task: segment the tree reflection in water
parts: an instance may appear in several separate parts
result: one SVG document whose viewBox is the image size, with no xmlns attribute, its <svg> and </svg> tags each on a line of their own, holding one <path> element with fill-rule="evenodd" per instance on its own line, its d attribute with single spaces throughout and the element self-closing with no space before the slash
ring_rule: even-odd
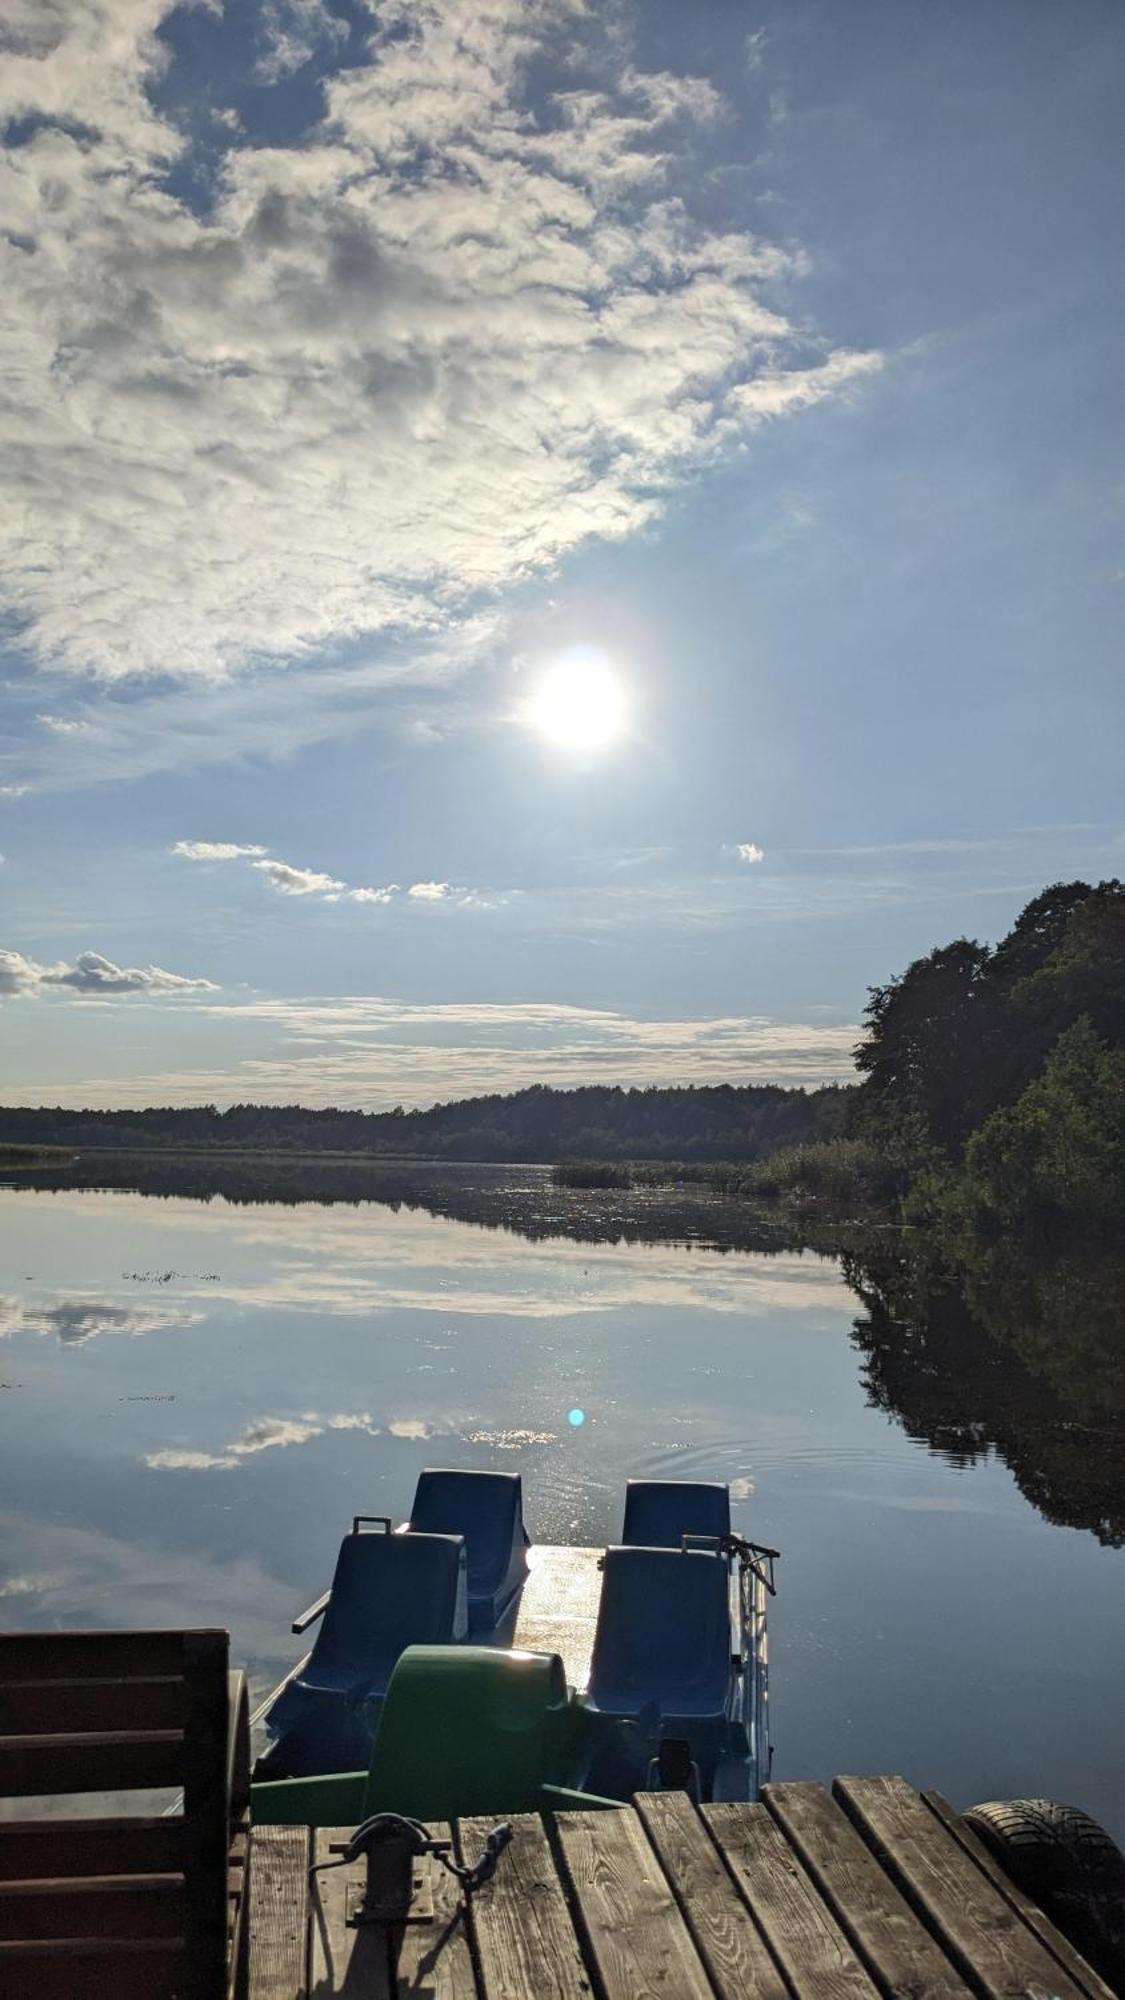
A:
<svg viewBox="0 0 1125 2000">
<path fill-rule="evenodd" d="M 454 1167 L 445 1162 L 311 1161 L 305 1157 L 85 1155 L 64 1171 L 52 1169 L 10 1179 L 34 1188 L 122 1188 L 157 1197 L 254 1203 L 377 1203 L 410 1208 L 539 1240 L 560 1236 L 592 1243 L 673 1242 L 728 1253 L 780 1254 L 805 1249 L 840 1258 L 844 1276 L 864 1306 L 853 1333 L 870 1402 L 952 1463 L 969 1465 L 993 1453 L 1009 1466 L 1024 1496 L 1052 1523 L 1089 1530 L 1106 1546 L 1125 1546 L 1125 1254 L 1071 1241 L 1061 1246 L 945 1244 L 931 1234 L 763 1211 L 692 1188 L 594 1192 L 554 1188 L 544 1167 Z"/>
<path fill-rule="evenodd" d="M 864 1380 L 870 1402 L 901 1422 L 908 1433 L 955 1463 L 970 1464 L 992 1451 L 1008 1465 L 1027 1499 L 1051 1522 L 1090 1530 L 1105 1546 L 1125 1546 L 1125 1258 L 1073 1244 L 1036 1260 L 1025 1250 L 1002 1244 L 972 1250 L 959 1243 L 957 1265 L 945 1261 L 933 1243 L 902 1245 L 869 1247 L 843 1253 L 843 1273 L 866 1307 L 852 1337 L 864 1360 Z"/>
</svg>

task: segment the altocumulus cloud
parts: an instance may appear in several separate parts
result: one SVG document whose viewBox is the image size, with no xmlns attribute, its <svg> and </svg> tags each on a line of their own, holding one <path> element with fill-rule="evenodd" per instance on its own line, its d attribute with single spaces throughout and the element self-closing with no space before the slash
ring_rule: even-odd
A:
<svg viewBox="0 0 1125 2000">
<path fill-rule="evenodd" d="M 879 364 L 877 355 L 827 349 L 766 301 L 769 286 L 801 276 L 802 256 L 715 222 L 693 196 L 706 185 L 705 146 L 725 107 L 706 79 L 641 71 L 626 51 L 628 13 L 606 25 L 578 0 L 386 0 L 339 67 L 340 22 L 321 0 L 263 0 L 257 11 L 257 81 L 270 84 L 319 54 L 331 72 L 318 84 L 320 119 L 288 143 L 252 144 L 231 118 L 213 120 L 203 149 L 156 110 L 151 89 L 174 59 L 160 34 L 173 0 L 7 0 L 0 32 L 0 201 L 9 391 L 0 428 L 0 566 L 7 609 L 38 661 L 111 679 L 150 671 L 214 678 L 250 661 L 300 657 L 371 632 L 421 633 L 457 619 L 474 600 L 549 568 L 589 537 L 623 538 L 657 517 L 672 486 L 732 451 L 752 428 L 839 392 Z"/>
<path fill-rule="evenodd" d="M 163 995 L 218 990 L 212 980 L 188 977 L 151 965 L 140 967 L 122 967 L 95 951 L 80 952 L 73 963 L 41 964 L 16 951 L 0 949 L 0 997 L 32 997 L 59 990 L 86 995 L 118 996 L 128 994 Z"/>
</svg>

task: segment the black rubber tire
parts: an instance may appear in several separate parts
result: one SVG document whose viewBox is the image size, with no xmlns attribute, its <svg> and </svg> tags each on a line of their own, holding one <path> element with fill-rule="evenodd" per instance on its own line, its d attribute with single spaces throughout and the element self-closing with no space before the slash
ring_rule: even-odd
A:
<svg viewBox="0 0 1125 2000">
<path fill-rule="evenodd" d="M 1081 1809 L 1039 1798 L 987 1803 L 971 1808 L 963 1817 L 1012 1879 L 1046 1914 L 1118 1993 L 1125 1993 L 1125 1857 L 1104 1829 Z"/>
</svg>

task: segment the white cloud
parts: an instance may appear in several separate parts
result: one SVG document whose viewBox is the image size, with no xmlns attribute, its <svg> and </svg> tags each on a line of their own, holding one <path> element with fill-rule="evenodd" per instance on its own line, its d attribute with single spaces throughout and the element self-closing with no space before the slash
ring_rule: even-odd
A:
<svg viewBox="0 0 1125 2000">
<path fill-rule="evenodd" d="M 172 59 L 158 33 L 172 0 L 8 0 L 0 122 L 23 121 L 0 160 L 9 396 L 0 433 L 0 564 L 8 610 L 39 662 L 112 679 L 141 672 L 213 678 L 260 659 L 299 659 L 366 634 L 428 634 L 457 620 L 480 597 L 547 570 L 588 538 L 621 539 L 660 515 L 671 487 L 726 454 L 753 425 L 836 392 L 876 364 L 874 357 L 824 350 L 763 299 L 767 282 L 800 275 L 801 257 L 692 214 L 698 147 L 724 110 L 707 79 L 641 73 L 621 58 L 597 88 L 568 89 L 537 111 L 543 51 L 557 65 L 597 24 L 577 0 L 389 0 L 358 59 L 327 83 L 323 126 L 292 146 L 250 145 L 231 134 L 210 208 L 199 212 L 169 190 L 165 176 L 188 142 L 152 107 L 151 86 Z M 322 0 L 271 0 L 259 13 L 267 75 L 283 76 L 339 32 Z"/>
<path fill-rule="evenodd" d="M 181 840 L 174 843 L 171 852 L 183 858 L 202 861 L 218 861 L 266 855 L 267 851 L 264 846 L 219 842 Z"/>
<path fill-rule="evenodd" d="M 359 904 L 384 905 L 391 903 L 399 892 L 399 884 L 390 884 L 383 887 L 360 887 L 347 891 L 345 899 Z"/>
<path fill-rule="evenodd" d="M 273 887 L 285 895 L 294 896 L 321 895 L 333 900 L 345 891 L 346 884 L 323 872 L 293 865 L 275 859 L 253 860 L 252 867 L 263 874 Z"/>
<path fill-rule="evenodd" d="M 366 997 L 301 1001 L 265 998 L 240 1002 L 204 1002 L 201 1010 L 224 1036 L 235 1026 L 253 1031 L 254 1056 L 221 1066 L 55 1083 L 49 1079 L 7 1094 L 10 1103 L 59 1102 L 94 1105 L 257 1101 L 388 1109 L 399 1102 L 416 1105 L 543 1084 L 564 1088 L 601 1083 L 631 1086 L 742 1083 L 806 1084 L 854 1080 L 853 1049 L 861 1031 L 856 1025 L 817 1021 L 781 1022 L 755 1016 L 652 1020 L 607 1010 L 551 1003 L 418 1003 Z"/>
<path fill-rule="evenodd" d="M 250 867 L 261 873 L 280 894 L 292 897 L 316 897 L 334 903 L 344 901 L 366 906 L 387 906 L 404 894 L 399 884 L 349 886 L 346 882 L 319 870 L 296 865 L 271 857 L 264 846 L 202 841 L 177 841 L 170 850 L 174 855 L 193 860 L 221 860 L 250 858 Z M 466 890 L 455 892 L 451 884 L 435 881 L 414 883 L 405 893 L 409 898 L 422 901 L 442 901 L 454 898 L 462 905 L 492 906 L 479 892 Z"/>
<path fill-rule="evenodd" d="M 7 783 L 0 786 L 0 797 L 14 799 L 27 795 L 31 788 L 28 784 Z"/>
<path fill-rule="evenodd" d="M 143 967 L 122 967 L 95 951 L 80 952 L 72 965 L 62 962 L 45 966 L 16 951 L 0 949 L 0 996 L 28 997 L 59 989 L 86 995 L 114 996 L 127 994 L 168 995 L 193 991 L 218 991 L 215 983 L 204 978 L 184 976 L 151 964 Z"/>
<path fill-rule="evenodd" d="M 35 720 L 44 728 L 55 735 L 64 736 L 71 736 L 83 734 L 92 726 L 88 720 L 46 713 L 36 715 Z"/>
<path fill-rule="evenodd" d="M 764 861 L 764 850 L 755 842 L 745 842 L 736 844 L 736 854 L 741 862 L 751 865 Z"/>
<path fill-rule="evenodd" d="M 263 51 L 256 66 L 256 80 L 266 84 L 275 83 L 299 70 L 322 48 L 347 39 L 347 24 L 331 12 L 324 0 L 264 0 L 262 11 Z"/>
</svg>

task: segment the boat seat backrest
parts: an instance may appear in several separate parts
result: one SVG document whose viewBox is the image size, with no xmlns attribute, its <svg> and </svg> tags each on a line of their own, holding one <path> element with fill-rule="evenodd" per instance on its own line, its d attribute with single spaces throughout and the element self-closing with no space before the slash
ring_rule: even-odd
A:
<svg viewBox="0 0 1125 2000">
<path fill-rule="evenodd" d="M 465 1550 L 461 1537 L 435 1534 L 403 1535 L 353 1532 L 342 1541 L 329 1601 L 313 1652 L 313 1665 L 354 1668 L 360 1676 L 380 1664 L 392 1665 L 407 1645 L 418 1643 L 449 1643 L 463 1638 L 467 1625 Z"/>
<path fill-rule="evenodd" d="M 731 1638 L 727 1562 L 719 1553 L 616 1546 L 606 1550 L 588 1693 L 597 1707 L 632 1715 L 654 1702 L 664 1714 L 708 1716 L 718 1713 L 725 1703 L 729 1679 Z"/>
<path fill-rule="evenodd" d="M 721 1538 L 730 1534 L 730 1506 L 728 1486 L 720 1483 L 638 1479 L 627 1481 L 624 1524 L 622 1540 L 625 1545 L 680 1549 L 683 1534 Z"/>
<path fill-rule="evenodd" d="M 499 1588 L 507 1577 L 517 1543 L 523 1547 L 522 1486 L 521 1475 L 482 1471 L 428 1469 L 419 1475 L 408 1531 L 463 1536 L 466 1544 L 469 1596 L 486 1595 Z"/>
</svg>

